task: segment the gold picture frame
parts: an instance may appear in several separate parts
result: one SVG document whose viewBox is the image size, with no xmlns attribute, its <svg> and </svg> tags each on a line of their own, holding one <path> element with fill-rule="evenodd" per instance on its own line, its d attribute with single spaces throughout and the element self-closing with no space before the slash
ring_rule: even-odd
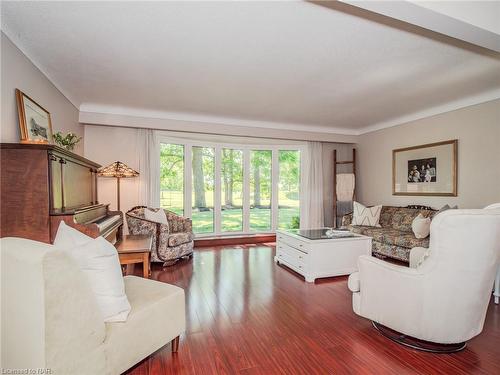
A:
<svg viewBox="0 0 500 375">
<path fill-rule="evenodd" d="M 30 97 L 18 89 L 15 90 L 21 138 L 20 143 L 52 143 L 52 130 L 51 117 L 49 112 Z"/>
<path fill-rule="evenodd" d="M 457 187 L 458 165 L 457 161 L 458 149 L 458 139 L 439 142 L 397 149 L 392 151 L 392 194 L 406 196 L 457 196 Z"/>
</svg>

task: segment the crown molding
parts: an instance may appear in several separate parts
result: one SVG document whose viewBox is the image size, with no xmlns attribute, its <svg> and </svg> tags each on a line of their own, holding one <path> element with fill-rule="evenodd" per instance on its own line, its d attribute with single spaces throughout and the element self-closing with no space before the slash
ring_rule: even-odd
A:
<svg viewBox="0 0 500 375">
<path fill-rule="evenodd" d="M 77 100 L 59 85 L 56 82 L 47 71 L 44 66 L 37 61 L 26 48 L 23 47 L 20 40 L 20 35 L 12 32 L 8 26 L 3 23 L 1 25 L 1 31 L 14 45 L 47 79 L 78 111 L 80 104 L 81 103 Z"/>
<path fill-rule="evenodd" d="M 84 113 L 88 112 L 93 113 L 98 113 L 110 115 L 128 116 L 172 121 L 191 122 L 210 124 L 215 124 L 242 127 L 297 131 L 320 133 L 348 135 L 356 135 L 360 132 L 356 129 L 340 128 L 306 124 L 276 122 L 272 121 L 252 120 L 221 116 L 217 116 L 184 112 L 159 111 L 115 106 L 110 106 L 87 103 L 83 103 L 80 107 L 80 112 Z"/>
<path fill-rule="evenodd" d="M 210 128 L 224 129 L 223 134 L 233 129 L 242 136 L 241 129 L 261 129 L 267 131 L 282 131 L 309 134 L 317 134 L 312 137 L 317 139 L 317 135 L 325 135 L 325 141 L 332 142 L 331 137 L 345 136 L 349 138 L 346 142 L 355 142 L 357 136 L 405 124 L 411 122 L 491 101 L 500 99 L 500 88 L 480 94 L 450 102 L 406 115 L 370 125 L 362 128 L 354 129 L 337 128 L 298 124 L 245 120 L 234 118 L 212 116 L 177 112 L 170 112 L 154 111 L 90 104 L 82 104 L 80 108 L 80 123 L 121 126 L 144 127 L 182 131 L 185 125 L 197 132 L 198 127 L 210 125 Z M 288 138 L 284 134 L 283 139 Z M 208 133 L 212 132 L 207 129 Z"/>
<path fill-rule="evenodd" d="M 244 126 L 232 124 L 225 124 L 210 122 L 190 121 L 175 119 L 155 118 L 97 112 L 80 111 L 79 118 L 79 122 L 84 125 L 96 125 L 163 130 L 182 132 L 221 135 L 226 135 L 259 138 L 267 138 L 288 140 L 307 141 L 316 141 L 342 143 L 355 143 L 357 139 L 357 135 L 347 135 L 328 132 L 328 133 L 313 131 L 301 130 L 279 129 L 267 127 Z"/>
<path fill-rule="evenodd" d="M 457 110 L 468 107 L 496 100 L 500 99 L 500 89 L 490 91 L 466 98 L 450 102 L 407 115 L 395 118 L 387 121 L 376 123 L 360 129 L 357 135 L 361 135 L 380 130 L 405 124 L 411 122 Z"/>
</svg>

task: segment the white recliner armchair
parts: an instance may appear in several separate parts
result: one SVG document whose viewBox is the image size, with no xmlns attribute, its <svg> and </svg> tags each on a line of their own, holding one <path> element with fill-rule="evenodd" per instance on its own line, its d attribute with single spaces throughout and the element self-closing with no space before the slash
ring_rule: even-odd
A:
<svg viewBox="0 0 500 375">
<path fill-rule="evenodd" d="M 496 277 L 494 287 L 494 300 L 495 304 L 499 304 L 500 300 L 500 266 L 499 268 Z M 500 209 L 500 203 L 494 203 L 484 208 L 487 209 Z"/>
<path fill-rule="evenodd" d="M 20 238 L 2 238 L 0 242 L 1 268 L 1 354 L 0 367 L 5 370 L 24 369 L 45 369 L 54 375 L 120 374 L 172 340 L 172 351 L 177 351 L 178 337 L 185 329 L 185 299 L 183 289 L 175 286 L 134 276 L 125 277 L 125 291 L 132 308 L 126 322 L 105 323 L 100 313 L 95 297 L 85 276 L 64 251 L 58 250 L 51 245 Z"/>
<path fill-rule="evenodd" d="M 361 256 L 358 261 L 359 271 L 349 276 L 348 287 L 353 293 L 352 302 L 355 313 L 373 321 L 376 328 L 390 328 L 383 333 L 395 340 L 425 350 L 449 352 L 458 350 L 464 347 L 466 341 L 482 332 L 493 283 L 500 263 L 500 209 L 449 210 L 436 216 L 431 223 L 430 240 L 430 248 L 425 259 L 414 268 L 395 265 L 370 256 Z M 415 339 L 420 342 L 405 343 L 404 338 Z M 444 344 L 442 349 L 433 344 Z M 397 333 L 392 336 L 387 331 Z"/>
</svg>

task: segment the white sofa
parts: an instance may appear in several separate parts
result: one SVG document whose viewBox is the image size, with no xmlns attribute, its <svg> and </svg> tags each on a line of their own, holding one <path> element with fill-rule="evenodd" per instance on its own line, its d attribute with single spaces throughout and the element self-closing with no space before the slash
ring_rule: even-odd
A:
<svg viewBox="0 0 500 375">
<path fill-rule="evenodd" d="M 462 343 L 481 333 L 491 295 L 491 290 L 500 262 L 500 210 L 496 209 L 479 210 L 449 210 L 438 215 L 432 221 L 428 257 L 414 269 L 392 264 L 369 256 L 361 256 L 358 261 L 359 272 L 350 275 L 348 282 L 349 289 L 353 292 L 352 301 L 355 313 L 405 335 L 434 343 L 445 344 Z"/>
<path fill-rule="evenodd" d="M 91 290 L 84 275 L 64 252 L 56 249 L 51 245 L 19 238 L 4 238 L 0 240 L 1 252 L 1 369 L 50 369 L 53 375 L 84 374 L 120 374 L 172 340 L 173 350 L 177 349 L 178 337 L 185 329 L 185 302 L 183 289 L 168 284 L 131 276 L 125 277 L 125 290 L 132 308 L 126 323 L 104 323 Z"/>
</svg>

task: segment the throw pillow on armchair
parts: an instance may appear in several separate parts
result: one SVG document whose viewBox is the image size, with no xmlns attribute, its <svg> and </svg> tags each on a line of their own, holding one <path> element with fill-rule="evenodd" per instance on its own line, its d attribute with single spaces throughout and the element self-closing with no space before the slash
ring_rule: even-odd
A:
<svg viewBox="0 0 500 375">
<path fill-rule="evenodd" d="M 144 216 L 146 220 L 163 224 L 168 224 L 166 214 L 164 210 L 160 208 L 158 210 L 154 211 L 147 208 L 144 211 Z"/>
</svg>

